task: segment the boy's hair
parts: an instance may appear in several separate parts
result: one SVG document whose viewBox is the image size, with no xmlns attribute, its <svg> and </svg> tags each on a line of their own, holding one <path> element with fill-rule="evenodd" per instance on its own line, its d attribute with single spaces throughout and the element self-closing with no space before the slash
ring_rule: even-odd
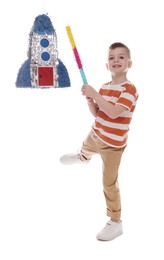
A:
<svg viewBox="0 0 164 260">
<path fill-rule="evenodd" d="M 131 56 L 130 49 L 124 44 L 120 42 L 116 42 L 112 44 L 109 46 L 109 51 L 112 50 L 116 49 L 117 48 L 124 48 L 128 51 L 127 52 L 130 60 Z"/>
</svg>

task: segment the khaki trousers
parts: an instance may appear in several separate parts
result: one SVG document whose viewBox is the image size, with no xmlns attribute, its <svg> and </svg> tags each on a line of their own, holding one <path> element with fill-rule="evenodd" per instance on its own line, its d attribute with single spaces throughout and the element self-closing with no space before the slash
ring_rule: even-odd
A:
<svg viewBox="0 0 164 260">
<path fill-rule="evenodd" d="M 98 138 L 96 134 L 92 131 L 91 131 L 84 141 L 81 148 L 81 160 L 86 160 L 84 159 L 90 160 L 93 154 L 98 154 L 101 156 L 102 160 L 103 186 L 103 189 L 106 202 L 107 210 L 107 216 L 114 220 L 120 220 L 121 216 L 121 203 L 119 187 L 118 182 L 118 171 L 121 159 L 121 157 L 125 148 L 117 148 L 111 147 L 106 144 Z"/>
</svg>

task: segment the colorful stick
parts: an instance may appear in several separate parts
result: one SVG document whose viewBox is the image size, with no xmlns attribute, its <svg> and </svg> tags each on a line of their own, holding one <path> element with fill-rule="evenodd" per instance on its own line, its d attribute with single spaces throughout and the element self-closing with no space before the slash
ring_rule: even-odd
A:
<svg viewBox="0 0 164 260">
<path fill-rule="evenodd" d="M 77 49 L 76 46 L 72 32 L 70 26 L 67 26 L 66 28 L 67 34 L 71 44 L 73 51 L 78 67 L 80 71 L 81 77 L 83 81 L 84 84 L 87 84 L 87 81 L 84 70 L 83 69 L 82 63 Z"/>
</svg>

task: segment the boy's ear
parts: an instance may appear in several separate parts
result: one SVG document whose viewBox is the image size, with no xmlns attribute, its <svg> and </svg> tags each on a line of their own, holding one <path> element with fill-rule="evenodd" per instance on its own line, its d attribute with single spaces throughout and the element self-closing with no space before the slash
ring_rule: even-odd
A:
<svg viewBox="0 0 164 260">
<path fill-rule="evenodd" d="M 129 62 L 128 67 L 131 68 L 132 66 L 132 61 L 130 59 Z"/>
</svg>

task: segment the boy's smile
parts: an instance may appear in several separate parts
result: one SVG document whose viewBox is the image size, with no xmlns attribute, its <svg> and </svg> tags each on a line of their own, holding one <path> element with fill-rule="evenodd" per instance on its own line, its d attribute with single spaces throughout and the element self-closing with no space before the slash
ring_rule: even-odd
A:
<svg viewBox="0 0 164 260">
<path fill-rule="evenodd" d="M 114 64 L 113 67 L 114 68 L 120 68 L 122 66 L 118 64 Z"/>
</svg>

